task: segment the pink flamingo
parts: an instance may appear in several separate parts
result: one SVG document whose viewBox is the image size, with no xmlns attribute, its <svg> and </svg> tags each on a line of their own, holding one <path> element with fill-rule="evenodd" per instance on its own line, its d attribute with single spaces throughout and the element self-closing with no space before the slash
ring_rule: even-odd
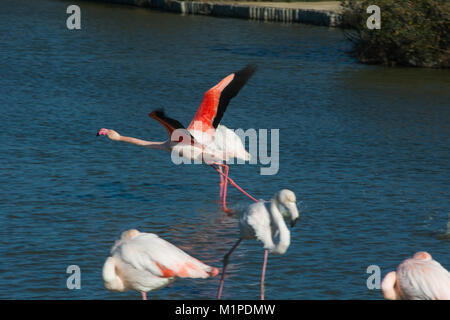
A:
<svg viewBox="0 0 450 320">
<path fill-rule="evenodd" d="M 131 229 L 122 233 L 121 237 L 114 245 L 111 250 L 111 255 L 104 264 L 102 273 L 105 287 L 109 290 L 123 292 L 131 289 L 142 292 L 143 301 L 147 299 L 146 294 L 147 292 L 165 287 L 176 280 L 176 278 L 207 278 L 211 276 L 216 276 L 219 272 L 217 268 L 211 267 L 194 258 L 172 244 L 154 234 L 148 233 L 142 233 L 135 229 Z"/>
<path fill-rule="evenodd" d="M 276 255 L 284 254 L 287 250 L 290 244 L 290 232 L 285 222 L 285 219 L 291 221 L 291 227 L 294 226 L 299 217 L 299 212 L 296 203 L 296 197 L 293 191 L 283 189 L 275 194 L 271 201 L 267 201 L 261 200 L 256 203 L 251 204 L 246 211 L 241 214 L 239 223 L 240 231 L 240 237 L 228 253 L 224 256 L 222 273 L 217 298 L 221 297 L 226 269 L 230 255 L 244 239 L 256 239 L 262 242 L 265 250 L 260 285 L 260 292 L 261 300 L 264 300 L 264 282 L 266 266 L 269 252 Z M 279 234 L 279 242 L 275 245 L 274 240 Z"/>
<path fill-rule="evenodd" d="M 398 266 L 396 271 L 389 272 L 384 278 L 381 285 L 383 295 L 386 299 L 393 300 L 450 300 L 450 273 L 436 261 L 432 259 L 432 256 L 426 252 L 417 252 L 413 257 L 405 260 Z"/>
<path fill-rule="evenodd" d="M 113 130 L 103 128 L 98 131 L 97 136 L 106 135 L 110 140 L 126 142 L 152 149 L 161 149 L 194 161 L 199 160 L 213 167 L 220 174 L 220 196 L 224 212 L 233 212 L 226 207 L 227 186 L 229 182 L 246 195 L 255 201 L 258 201 L 241 188 L 228 176 L 229 168 L 225 161 L 235 158 L 246 161 L 250 159 L 250 155 L 246 150 L 241 140 L 234 132 L 223 125 L 219 124 L 231 99 L 237 95 L 256 70 L 256 65 L 249 65 L 241 70 L 229 75 L 205 93 L 202 101 L 193 119 L 186 130 L 179 121 L 167 117 L 161 109 L 152 111 L 149 116 L 162 124 L 166 129 L 170 138 L 163 142 L 153 142 L 130 137 L 122 136 Z"/>
</svg>

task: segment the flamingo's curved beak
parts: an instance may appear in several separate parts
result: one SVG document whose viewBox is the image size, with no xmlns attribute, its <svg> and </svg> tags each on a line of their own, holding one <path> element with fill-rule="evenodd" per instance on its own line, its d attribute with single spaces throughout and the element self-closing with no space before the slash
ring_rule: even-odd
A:
<svg viewBox="0 0 450 320">
<path fill-rule="evenodd" d="M 299 212 L 297 206 L 295 202 L 289 202 L 286 206 L 286 208 L 289 212 L 290 215 L 291 227 L 294 227 L 296 223 L 299 218 Z"/>
</svg>

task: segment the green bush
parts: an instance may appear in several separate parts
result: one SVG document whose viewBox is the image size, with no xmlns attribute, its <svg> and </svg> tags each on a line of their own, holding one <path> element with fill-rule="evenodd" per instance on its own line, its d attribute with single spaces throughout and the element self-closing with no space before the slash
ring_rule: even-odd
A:
<svg viewBox="0 0 450 320">
<path fill-rule="evenodd" d="M 342 3 L 344 9 L 343 22 L 347 38 L 353 42 L 354 46 L 352 51 L 361 62 L 375 64 L 416 66 L 423 67 L 448 68 L 450 64 L 450 1 L 446 0 L 365 0 L 358 1 L 347 0 Z M 381 15 L 381 29 L 375 29 L 371 30 L 367 27 L 366 22 L 370 15 L 366 10 L 369 5 L 376 5 L 380 7 Z"/>
</svg>

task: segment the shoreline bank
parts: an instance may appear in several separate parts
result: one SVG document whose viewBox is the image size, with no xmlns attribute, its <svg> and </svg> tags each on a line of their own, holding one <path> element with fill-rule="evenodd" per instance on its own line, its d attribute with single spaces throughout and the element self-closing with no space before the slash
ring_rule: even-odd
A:
<svg viewBox="0 0 450 320">
<path fill-rule="evenodd" d="M 97 2 L 103 2 L 132 5 L 142 7 L 147 7 L 170 12 L 182 14 L 205 15 L 221 17 L 231 17 L 245 19 L 274 22 L 293 23 L 300 23 L 323 26 L 334 27 L 339 27 L 341 22 L 341 9 L 338 1 L 314 2 L 231 2 L 226 1 L 222 2 L 216 1 L 209 2 L 203 1 L 156 0 L 93 0 Z"/>
</svg>

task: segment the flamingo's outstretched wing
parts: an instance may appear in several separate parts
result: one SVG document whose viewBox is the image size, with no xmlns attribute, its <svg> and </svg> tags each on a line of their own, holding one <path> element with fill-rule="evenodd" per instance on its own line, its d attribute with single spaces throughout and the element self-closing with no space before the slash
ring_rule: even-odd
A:
<svg viewBox="0 0 450 320">
<path fill-rule="evenodd" d="M 420 257 L 421 251 L 412 258 L 405 260 L 397 269 L 397 275 L 402 293 L 404 299 L 419 299 L 446 300 L 450 300 L 450 273 L 429 255 L 429 258 L 424 259 Z"/>
<path fill-rule="evenodd" d="M 170 278 L 171 277 L 207 278 L 218 274 L 218 269 L 207 265 L 194 258 L 170 243 L 154 234 L 146 233 L 141 233 L 128 240 L 124 241 L 114 249 L 113 255 L 119 255 L 122 260 L 139 270 L 146 270 L 157 276 Z"/>
<path fill-rule="evenodd" d="M 222 80 L 215 86 L 210 89 L 205 93 L 202 101 L 193 119 L 188 127 L 188 131 L 197 131 L 206 132 L 212 129 L 213 134 L 213 130 L 217 128 L 231 99 L 236 96 L 241 89 L 254 73 L 257 65 L 251 64 L 241 70 L 231 74 Z"/>
<path fill-rule="evenodd" d="M 180 122 L 174 119 L 167 117 L 165 113 L 162 109 L 152 111 L 148 116 L 156 120 L 164 126 L 168 133 L 170 138 L 176 138 L 171 141 L 182 142 L 188 144 L 194 144 L 195 140 L 193 136 L 185 128 Z M 172 135 L 175 130 L 179 130 L 180 134 L 176 137 L 172 137 Z M 184 137 L 186 137 L 186 142 L 184 138 Z"/>
</svg>

